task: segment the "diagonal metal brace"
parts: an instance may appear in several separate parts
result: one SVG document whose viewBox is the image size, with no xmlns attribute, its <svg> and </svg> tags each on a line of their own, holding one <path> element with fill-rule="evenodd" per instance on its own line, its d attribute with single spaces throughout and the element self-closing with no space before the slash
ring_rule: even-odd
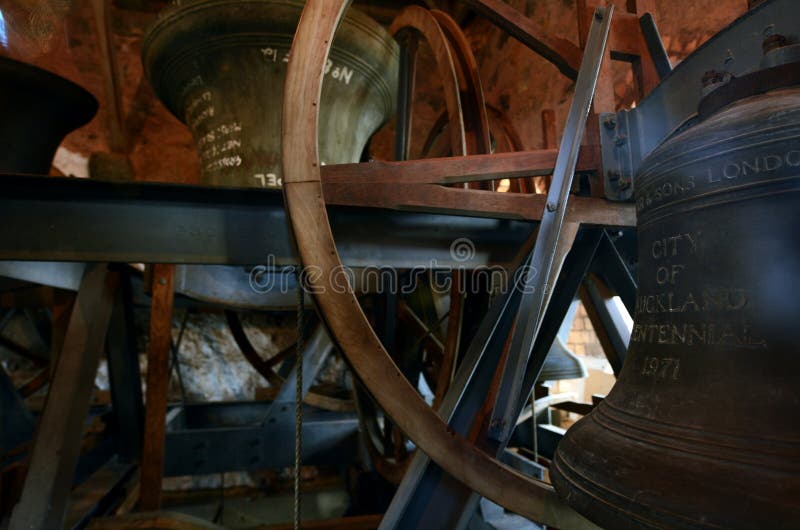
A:
<svg viewBox="0 0 800 530">
<path fill-rule="evenodd" d="M 497 441 L 504 441 L 509 437 L 516 423 L 515 413 L 520 399 L 525 399 L 530 390 L 523 388 L 523 379 L 536 336 L 539 330 L 552 286 L 560 271 L 562 263 L 556 262 L 555 257 L 565 220 L 567 204 L 580 147 L 606 48 L 614 6 L 596 9 L 576 84 L 574 97 L 572 101 L 557 158 L 553 178 L 532 256 L 530 268 L 526 271 L 523 294 L 520 302 L 518 316 L 489 427 L 489 437 Z"/>
</svg>

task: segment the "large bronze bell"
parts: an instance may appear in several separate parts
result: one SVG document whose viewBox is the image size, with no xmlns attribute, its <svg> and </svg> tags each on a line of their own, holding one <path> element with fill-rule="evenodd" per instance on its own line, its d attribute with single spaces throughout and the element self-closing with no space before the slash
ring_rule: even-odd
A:
<svg viewBox="0 0 800 530">
<path fill-rule="evenodd" d="M 61 77 L 34 66 L 4 57 L 0 57 L 0 101 L 4 101 L 3 118 L 0 122 L 0 172 L 40 174 L 47 174 L 59 144 L 68 133 L 90 121 L 97 111 L 98 103 L 92 95 L 77 85 Z"/>
<path fill-rule="evenodd" d="M 243 187 L 279 187 L 281 183 L 281 115 L 284 82 L 291 43 L 304 3 L 296 0 L 194 0 L 166 11 L 151 29 L 143 43 L 143 61 L 146 73 L 157 94 L 174 115 L 188 125 L 193 135 L 201 161 L 201 179 L 204 184 Z M 323 164 L 358 162 L 368 139 L 394 112 L 398 71 L 399 49 L 393 38 L 376 22 L 354 9 L 350 9 L 335 38 L 326 70 L 320 107 L 320 153 Z"/>
<path fill-rule="evenodd" d="M 690 129 L 667 141 L 645 160 L 636 181 L 639 243 L 639 292 L 629 354 L 616 386 L 596 409 L 570 429 L 558 447 L 551 475 L 557 490 L 575 509 L 606 528 L 800 528 L 800 354 L 798 350 L 800 246 L 797 239 L 800 226 L 800 88 L 789 88 L 738 100 Z"/>
</svg>

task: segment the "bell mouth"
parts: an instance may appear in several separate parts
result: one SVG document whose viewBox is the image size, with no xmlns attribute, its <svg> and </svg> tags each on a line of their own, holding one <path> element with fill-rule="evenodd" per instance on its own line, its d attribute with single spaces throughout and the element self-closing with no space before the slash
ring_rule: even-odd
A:
<svg viewBox="0 0 800 530">
<path fill-rule="evenodd" d="M 165 9 L 147 33 L 142 44 L 142 61 L 145 73 L 159 98 L 178 119 L 185 123 L 184 104 L 186 89 L 192 82 L 191 60 L 199 54 L 212 53 L 221 49 L 239 47 L 255 47 L 274 48 L 277 61 L 288 62 L 288 53 L 305 3 L 298 0 L 194 0 L 175 7 Z M 396 104 L 396 73 L 386 68 L 386 63 L 399 63 L 399 49 L 393 37 L 376 21 L 354 8 L 349 8 L 333 43 L 330 54 L 331 60 L 355 65 L 381 92 L 386 115 L 392 115 Z"/>
<path fill-rule="evenodd" d="M 296 0 L 197 0 L 164 12 L 145 37 L 142 54 L 145 73 L 160 100 L 192 133 L 200 162 L 200 181 L 207 185 L 229 187 L 282 188 L 281 143 L 283 92 L 294 35 L 305 4 Z M 394 114 L 399 66 L 399 45 L 380 24 L 358 11 L 349 10 L 333 42 L 326 65 L 320 103 L 320 154 L 322 164 L 352 163 L 359 160 L 369 139 Z"/>
<path fill-rule="evenodd" d="M 60 76 L 35 66 L 6 57 L 0 56 L 0 78 L 6 86 L 20 91 L 20 95 L 28 94 L 30 98 L 38 97 L 47 98 L 39 103 L 46 104 L 53 99 L 53 106 L 64 107 L 59 113 L 60 123 L 65 129 L 70 130 L 80 127 L 91 121 L 98 109 L 98 102 L 92 94 L 82 87 Z"/>
<path fill-rule="evenodd" d="M 59 144 L 66 134 L 88 123 L 95 115 L 98 109 L 98 102 L 92 94 L 78 85 L 62 77 L 35 66 L 5 57 L 0 57 L 0 94 L 13 103 L 4 107 L 4 117 L 0 129 L 4 142 L 0 155 L 0 173 L 19 173 L 46 174 Z"/>
</svg>

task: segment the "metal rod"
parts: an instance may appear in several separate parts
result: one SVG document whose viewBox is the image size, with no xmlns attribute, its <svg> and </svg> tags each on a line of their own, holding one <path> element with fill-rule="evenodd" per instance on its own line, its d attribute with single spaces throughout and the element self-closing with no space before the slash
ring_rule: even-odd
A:
<svg viewBox="0 0 800 530">
<path fill-rule="evenodd" d="M 575 89 L 575 94 L 568 116 L 557 159 L 552 183 L 547 198 L 547 206 L 543 215 L 526 280 L 517 321 L 489 427 L 489 437 L 497 441 L 506 440 L 516 424 L 514 415 L 520 401 L 527 399 L 527 391 L 524 396 L 522 384 L 529 357 L 547 305 L 547 296 L 562 264 L 553 262 L 566 215 L 566 209 L 579 150 L 606 48 L 614 6 L 596 9 Z"/>
</svg>

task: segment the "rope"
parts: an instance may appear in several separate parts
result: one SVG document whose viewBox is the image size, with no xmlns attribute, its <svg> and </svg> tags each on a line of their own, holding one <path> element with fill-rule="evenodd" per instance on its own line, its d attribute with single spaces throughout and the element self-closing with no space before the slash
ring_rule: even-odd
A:
<svg viewBox="0 0 800 530">
<path fill-rule="evenodd" d="M 301 272 L 298 268 L 297 277 L 297 315 L 296 372 L 295 420 L 295 470 L 294 479 L 294 530 L 300 530 L 300 509 L 301 505 L 300 490 L 301 468 L 302 440 L 303 367 L 303 359 L 302 355 L 303 347 L 304 294 Z"/>
</svg>

